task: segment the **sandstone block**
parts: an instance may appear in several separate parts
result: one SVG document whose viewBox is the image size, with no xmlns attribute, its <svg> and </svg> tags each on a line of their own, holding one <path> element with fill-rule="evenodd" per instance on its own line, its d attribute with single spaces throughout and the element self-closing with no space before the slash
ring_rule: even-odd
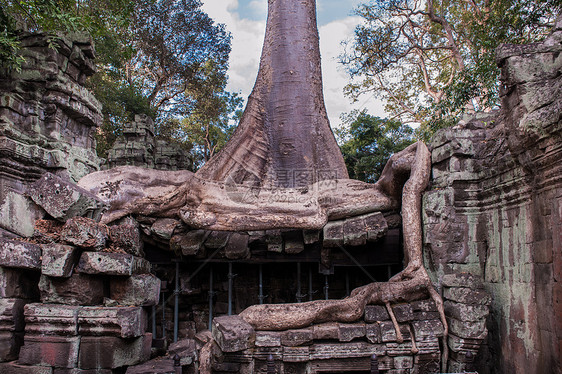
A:
<svg viewBox="0 0 562 374">
<path fill-rule="evenodd" d="M 74 266 L 77 262 L 79 254 L 77 249 L 71 246 L 59 244 L 45 244 L 41 246 L 42 248 L 42 260 L 41 271 L 43 275 L 54 277 L 70 277 Z"/>
<path fill-rule="evenodd" d="M 0 299 L 0 331 L 16 332 L 20 332 L 24 331 L 25 322 L 24 311 L 24 306 L 29 301 L 21 299 Z"/>
<path fill-rule="evenodd" d="M 443 336 L 444 332 L 444 328 L 442 322 L 439 320 L 424 320 L 420 321 L 414 321 L 411 323 L 414 333 L 416 340 L 422 340 L 426 338 L 432 338 L 439 337 Z"/>
<path fill-rule="evenodd" d="M 120 224 L 120 225 L 109 226 L 109 237 L 114 246 L 129 254 L 141 257 L 144 255 L 143 248 L 143 241 L 141 241 L 141 237 L 139 227 L 138 225 L 128 224 Z"/>
<path fill-rule="evenodd" d="M 469 288 L 462 288 L 444 288 L 444 292 L 443 295 L 445 300 L 449 300 L 457 302 L 472 305 L 489 305 L 491 302 L 491 298 L 489 294 L 484 290 L 476 290 Z"/>
<path fill-rule="evenodd" d="M 232 233 L 225 248 L 225 254 L 228 259 L 243 259 L 248 257 L 250 253 L 249 246 L 248 247 L 249 239 L 249 235 L 246 234 Z"/>
<path fill-rule="evenodd" d="M 344 238 L 343 221 L 330 221 L 324 226 L 323 231 L 323 246 L 328 248 L 332 248 L 336 247 L 343 246 L 344 242 Z"/>
<path fill-rule="evenodd" d="M 365 322 L 371 323 L 379 321 L 383 321 L 390 320 L 390 317 L 387 312 L 386 307 L 378 305 L 369 305 L 365 307 Z"/>
<path fill-rule="evenodd" d="M 383 321 L 379 323 L 381 331 L 381 341 L 386 343 L 389 342 L 396 342 L 397 338 L 396 329 L 391 321 Z M 411 340 L 410 333 L 406 325 L 400 324 L 399 326 L 402 336 L 404 340 Z"/>
<path fill-rule="evenodd" d="M 339 323 L 338 326 L 339 327 L 338 332 L 338 340 L 342 342 L 349 342 L 357 338 L 365 337 L 366 333 L 365 324 L 363 323 L 347 324 Z"/>
<path fill-rule="evenodd" d="M 106 336 L 95 337 L 91 336 L 86 336 L 82 337 L 78 359 L 78 367 L 81 369 L 113 369 L 137 364 L 146 361 L 150 358 L 150 351 L 152 339 L 152 334 L 148 333 L 135 339 L 124 339 L 116 337 Z"/>
<path fill-rule="evenodd" d="M 311 344 L 313 340 L 313 328 L 307 328 L 303 329 L 288 330 L 283 332 L 281 336 L 281 345 L 289 347 L 294 347 Z"/>
<path fill-rule="evenodd" d="M 344 245 L 349 246 L 358 246 L 365 245 L 367 240 L 367 233 L 364 219 L 361 217 L 355 217 L 344 220 L 343 227 Z"/>
<path fill-rule="evenodd" d="M 176 353 L 180 358 L 180 365 L 190 365 L 194 361 L 198 354 L 197 347 L 196 343 L 194 339 L 183 339 L 171 344 L 168 349 L 168 353 L 169 357 L 173 357 Z"/>
<path fill-rule="evenodd" d="M 161 219 L 157 219 L 152 225 L 150 229 L 151 233 L 156 237 L 163 240 L 169 241 L 174 233 L 175 229 L 181 225 L 181 222 L 177 220 L 168 218 L 163 218 Z"/>
<path fill-rule="evenodd" d="M 116 301 L 119 305 L 132 306 L 148 306 L 157 305 L 159 301 L 161 280 L 151 274 L 140 274 L 125 278 L 115 278 L 110 281 L 110 298 Z"/>
<path fill-rule="evenodd" d="M 309 245 L 314 244 L 319 242 L 321 238 L 321 231 L 319 230 L 303 230 L 303 240 L 305 245 Z"/>
<path fill-rule="evenodd" d="M 450 333 L 462 338 L 477 339 L 483 339 L 487 336 L 486 321 L 484 320 L 478 321 L 476 322 L 460 321 L 456 319 L 447 317 L 447 321 L 449 326 Z"/>
<path fill-rule="evenodd" d="M 68 278 L 55 278 L 42 275 L 39 284 L 39 288 L 42 302 L 46 304 L 86 305 L 97 305 L 103 303 L 104 293 L 104 283 L 102 278 L 77 273 Z"/>
<path fill-rule="evenodd" d="M 13 240 L 8 240 L 0 237 L 0 266 L 12 268 L 39 270 L 41 267 L 41 247 L 35 244 Z"/>
<path fill-rule="evenodd" d="M 12 361 L 17 359 L 22 345 L 24 341 L 24 332 L 0 331 L 0 363 L 5 362 Z M 4 372 L 0 367 L 0 373 Z"/>
<path fill-rule="evenodd" d="M 313 340 L 337 340 L 339 336 L 339 327 L 338 323 L 335 322 L 331 323 L 326 323 L 312 326 L 313 332 Z"/>
<path fill-rule="evenodd" d="M 366 334 L 367 340 L 371 343 L 375 344 L 381 342 L 381 332 L 380 325 L 377 323 L 373 323 L 371 324 L 366 324 L 365 327 Z"/>
<path fill-rule="evenodd" d="M 222 231 L 211 231 L 204 244 L 208 248 L 213 249 L 217 249 L 224 248 L 227 244 L 229 241 L 231 233 L 230 232 Z"/>
<path fill-rule="evenodd" d="M 244 350 L 252 347 L 255 341 L 255 332 L 252 326 L 250 325 L 239 316 L 233 315 L 214 318 L 212 326 L 212 333 L 213 337 L 223 352 L 235 352 Z"/>
<path fill-rule="evenodd" d="M 177 234 L 172 237 L 170 241 L 170 246 L 173 251 L 180 252 L 184 255 L 189 256 L 196 256 L 201 254 L 203 244 L 207 237 L 209 232 L 205 230 L 195 230 L 185 233 L 181 234 Z"/>
<path fill-rule="evenodd" d="M 114 253 L 90 252 L 84 252 L 81 256 L 76 271 L 87 274 L 99 274 L 116 275 L 129 276 L 136 274 L 148 273 L 150 270 L 150 262 L 142 258 L 128 254 Z"/>
<path fill-rule="evenodd" d="M 34 304 L 26 304 L 24 308 L 25 322 L 25 329 L 26 335 L 78 335 L 78 318 L 77 320 L 78 310 L 82 307 L 76 306 L 50 304 Z"/>
<path fill-rule="evenodd" d="M 140 307 L 84 307 L 78 310 L 78 333 L 83 336 L 115 336 L 123 338 L 135 338 L 143 335 L 146 330 L 147 324 L 147 318 L 146 311 Z"/>
<path fill-rule="evenodd" d="M 293 231 L 284 232 L 282 236 L 284 240 L 284 251 L 288 254 L 297 254 L 303 252 L 305 248 L 304 245 L 304 240 L 303 236 L 302 231 L 297 231 L 291 230 Z"/>
<path fill-rule="evenodd" d="M 38 282 L 39 278 L 39 274 L 33 271 L 28 271 L 17 269 L 0 267 L 0 298 L 11 298 L 34 299 L 39 297 Z"/>
<path fill-rule="evenodd" d="M 463 352 L 470 351 L 477 352 L 484 341 L 482 339 L 478 339 L 462 338 L 452 334 L 449 334 L 448 339 L 448 345 L 451 350 L 455 352 Z"/>
<path fill-rule="evenodd" d="M 113 374 L 113 371 L 110 369 L 89 369 L 69 368 L 53 368 L 53 374 Z"/>
<path fill-rule="evenodd" d="M 481 289 L 484 287 L 481 278 L 475 275 L 468 273 L 458 273 L 456 274 L 448 274 L 444 275 L 442 279 L 442 283 L 444 287 L 461 287 L 477 289 Z"/>
<path fill-rule="evenodd" d="M 281 347 L 281 332 L 275 331 L 256 331 L 256 339 L 255 343 L 256 347 Z"/>
<path fill-rule="evenodd" d="M 487 305 L 469 305 L 446 300 L 444 304 L 445 310 L 445 314 L 458 320 L 463 321 L 476 322 L 486 318 L 489 313 L 489 309 Z"/>
<path fill-rule="evenodd" d="M 158 357 L 142 364 L 131 366 L 127 368 L 126 374 L 168 374 L 175 373 L 174 360 L 170 358 L 164 359 L 166 358 Z M 182 362 L 182 366 L 191 364 L 185 364 L 180 360 Z M 173 354 L 168 357 L 173 357 Z M 111 373 L 111 370 L 108 371 Z"/>
<path fill-rule="evenodd" d="M 379 240 L 387 234 L 388 230 L 388 225 L 387 221 L 381 212 L 377 212 L 364 216 L 365 225 L 367 233 L 367 240 L 370 242 L 374 242 Z"/>
<path fill-rule="evenodd" d="M 86 249 L 98 251 L 104 249 L 109 235 L 109 231 L 108 227 L 93 220 L 82 217 L 75 217 L 68 220 L 63 227 L 61 234 L 61 240 L 75 246 Z"/>
<path fill-rule="evenodd" d="M 34 366 L 20 365 L 14 361 L 12 362 L 0 363 L 0 374 L 53 374 L 53 370 L 51 367 L 41 366 Z"/>
<path fill-rule="evenodd" d="M 96 196 L 84 189 L 68 181 L 63 180 L 59 177 L 47 172 L 42 177 L 32 184 L 28 190 L 28 194 L 32 200 L 46 211 L 49 215 L 58 220 L 65 221 L 72 217 L 81 216 L 88 216 L 93 219 L 99 221 L 106 205 Z"/>
<path fill-rule="evenodd" d="M 267 250 L 271 252 L 281 253 L 283 250 L 283 239 L 281 235 L 281 231 L 279 230 L 266 230 L 266 235 L 265 239 L 267 244 Z"/>
<path fill-rule="evenodd" d="M 394 305 L 393 304 L 392 309 L 398 322 L 405 322 L 410 321 L 414 319 L 414 314 L 412 306 L 408 303 Z"/>
<path fill-rule="evenodd" d="M 24 344 L 21 348 L 18 363 L 28 365 L 48 366 L 64 368 L 72 368 L 76 367 L 80 343 L 80 337 L 76 336 L 62 336 L 32 335 L 26 334 Z"/>
<path fill-rule="evenodd" d="M 283 349 L 283 354 L 282 358 L 283 362 L 288 362 L 292 363 L 297 362 L 308 362 L 310 359 L 310 350 L 308 346 L 289 347 L 285 346 Z"/>
</svg>

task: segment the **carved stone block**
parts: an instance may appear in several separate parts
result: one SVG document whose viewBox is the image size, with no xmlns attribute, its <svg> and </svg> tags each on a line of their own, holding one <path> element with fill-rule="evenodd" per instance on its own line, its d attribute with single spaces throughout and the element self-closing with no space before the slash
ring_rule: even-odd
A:
<svg viewBox="0 0 562 374">
<path fill-rule="evenodd" d="M 24 308 L 25 322 L 25 328 L 26 336 L 31 335 L 55 335 L 72 336 L 78 334 L 78 310 L 82 307 L 78 306 L 74 306 L 50 304 L 34 304 L 26 304 Z"/>
<path fill-rule="evenodd" d="M 212 325 L 212 333 L 213 337 L 223 352 L 236 352 L 251 348 L 254 344 L 256 337 L 253 327 L 250 325 L 239 316 L 234 315 L 232 316 L 225 316 L 214 318 Z"/>
<path fill-rule="evenodd" d="M 144 335 L 133 339 L 125 339 L 109 336 L 98 336 L 100 337 L 86 336 L 82 337 L 78 359 L 78 367 L 82 369 L 113 369 L 127 366 L 131 366 L 146 361 L 150 358 L 150 350 L 152 339 L 152 334 L 148 333 Z"/>
<path fill-rule="evenodd" d="M 366 333 L 365 323 L 359 323 L 349 324 L 339 323 L 338 326 L 339 327 L 338 332 L 338 340 L 342 342 L 349 342 L 357 338 L 365 337 Z"/>
<path fill-rule="evenodd" d="M 54 277 L 70 277 L 72 273 L 74 265 L 77 263 L 79 253 L 75 247 L 59 244 L 44 244 L 42 247 L 42 260 L 41 271 L 43 275 Z"/>
<path fill-rule="evenodd" d="M 147 324 L 147 318 L 146 311 L 140 307 L 84 307 L 78 310 L 78 333 L 83 336 L 115 336 L 123 338 L 135 338 L 143 335 L 146 330 Z"/>
<path fill-rule="evenodd" d="M 313 328 L 307 328 L 303 329 L 288 330 L 283 332 L 281 336 L 281 343 L 283 346 L 294 347 L 298 347 L 296 346 L 311 344 L 313 340 Z"/>
<path fill-rule="evenodd" d="M 76 271 L 87 274 L 99 274 L 116 275 L 129 276 L 136 274 L 148 273 L 151 267 L 150 262 L 142 258 L 128 254 L 114 253 L 90 252 L 84 252 L 81 256 Z"/>
</svg>

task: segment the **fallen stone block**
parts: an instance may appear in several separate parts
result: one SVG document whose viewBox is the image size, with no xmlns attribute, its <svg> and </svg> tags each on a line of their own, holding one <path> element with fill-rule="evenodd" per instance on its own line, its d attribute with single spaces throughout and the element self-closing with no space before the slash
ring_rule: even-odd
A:
<svg viewBox="0 0 562 374">
<path fill-rule="evenodd" d="M 64 368 L 73 368 L 77 366 L 80 343 L 80 337 L 76 336 L 59 336 L 35 335 L 25 334 L 24 344 L 20 350 L 18 363 L 25 365 L 29 365 L 48 366 Z"/>
<path fill-rule="evenodd" d="M 78 333 L 83 336 L 115 336 L 123 338 L 135 338 L 143 335 L 146 330 L 147 324 L 147 318 L 146 311 L 140 307 L 82 307 L 78 312 Z"/>
<path fill-rule="evenodd" d="M 29 301 L 21 299 L 0 299 L 0 331 L 16 332 L 20 332 L 24 331 L 25 324 L 24 309 L 25 305 Z"/>
<path fill-rule="evenodd" d="M 229 259 L 243 259 L 248 257 L 250 253 L 249 245 L 249 235 L 246 234 L 232 233 L 225 248 L 225 256 Z"/>
<path fill-rule="evenodd" d="M 177 354 L 180 358 L 180 365 L 191 365 L 196 358 L 198 354 L 197 347 L 195 340 L 191 339 L 182 339 L 170 345 L 167 353 L 169 357 L 173 357 Z"/>
<path fill-rule="evenodd" d="M 237 315 L 227 316 L 217 317 L 213 319 L 212 328 L 212 334 L 213 338 L 217 343 L 223 352 L 236 352 L 251 348 L 255 341 L 255 332 L 252 326 Z"/>
<path fill-rule="evenodd" d="M 294 347 L 311 344 L 313 340 L 313 328 L 306 328 L 304 329 L 297 329 L 284 331 L 281 336 L 281 345 L 289 347 Z"/>
<path fill-rule="evenodd" d="M 41 271 L 43 275 L 54 277 L 70 277 L 72 274 L 73 268 L 79 257 L 79 252 L 75 247 L 59 244 L 46 244 L 42 245 L 42 262 Z"/>
<path fill-rule="evenodd" d="M 0 363 L 0 374 L 53 374 L 53 368 L 44 366 L 33 366 L 21 365 L 14 361 L 12 362 Z"/>
<path fill-rule="evenodd" d="M 390 316 L 388 314 L 386 307 L 378 305 L 369 305 L 365 307 L 365 316 L 364 318 L 366 323 L 371 323 L 379 321 L 383 321 L 390 320 Z"/>
<path fill-rule="evenodd" d="M 18 358 L 21 346 L 23 345 L 24 339 L 24 332 L 4 331 L 0 331 L 0 362 L 6 362 L 15 360 Z M 2 369 L 0 369 L 0 373 L 2 373 Z"/>
<path fill-rule="evenodd" d="M 109 237 L 113 246 L 129 254 L 141 257 L 144 256 L 143 247 L 143 242 L 141 239 L 140 230 L 138 225 L 128 224 L 120 224 L 120 225 L 109 226 Z"/>
<path fill-rule="evenodd" d="M 28 269 L 37 270 L 41 269 L 41 247 L 38 245 L 30 243 L 13 240 L 8 240 L 0 237 L 0 266 L 11 268 Z"/>
<path fill-rule="evenodd" d="M 160 295 L 161 280 L 152 274 L 139 274 L 125 278 L 119 277 L 113 278 L 110 282 L 110 298 L 116 301 L 119 305 L 128 306 L 150 306 L 158 304 Z"/>
<path fill-rule="evenodd" d="M 129 276 L 136 274 L 149 273 L 151 265 L 147 260 L 129 254 L 94 252 L 84 252 L 81 256 L 76 270 L 81 273 L 90 274 L 99 274 L 116 275 Z"/>
<path fill-rule="evenodd" d="M 46 304 L 86 305 L 98 305 L 103 302 L 104 294 L 104 283 L 102 278 L 83 274 L 77 273 L 68 278 L 59 278 L 42 275 L 39 284 L 39 288 L 42 302 Z"/>
<path fill-rule="evenodd" d="M 64 225 L 60 236 L 61 240 L 72 245 L 89 250 L 99 251 L 105 248 L 107 240 L 109 236 L 109 230 L 107 226 L 90 219 L 82 217 L 75 217 L 68 220 Z"/>
<path fill-rule="evenodd" d="M 85 336 L 81 338 L 80 348 L 78 358 L 78 368 L 83 369 L 114 369 L 122 367 L 135 365 L 149 360 L 150 356 L 152 339 L 152 334 L 148 333 L 135 339 L 126 339 L 108 336 Z"/>
<path fill-rule="evenodd" d="M 363 323 L 345 324 L 341 323 L 337 326 L 339 327 L 338 332 L 338 340 L 342 342 L 349 342 L 357 338 L 365 337 L 366 333 L 365 324 Z"/>
<path fill-rule="evenodd" d="M 82 307 L 78 306 L 74 306 L 50 304 L 42 304 L 35 303 L 31 304 L 26 304 L 24 308 L 25 324 L 25 328 L 26 336 L 31 335 L 60 335 L 67 336 L 78 335 L 78 310 Z"/>
<path fill-rule="evenodd" d="M 31 299 L 35 299 L 39 297 L 38 283 L 39 279 L 39 272 L 16 269 L 0 267 L 0 298 L 12 298 Z"/>
<path fill-rule="evenodd" d="M 45 173 L 42 177 L 32 184 L 28 190 L 27 193 L 34 202 L 45 210 L 49 215 L 58 220 L 65 221 L 72 217 L 81 216 L 86 216 L 95 220 L 99 221 L 103 212 L 106 208 L 105 204 L 98 197 L 86 190 L 72 183 L 50 173 Z"/>
</svg>

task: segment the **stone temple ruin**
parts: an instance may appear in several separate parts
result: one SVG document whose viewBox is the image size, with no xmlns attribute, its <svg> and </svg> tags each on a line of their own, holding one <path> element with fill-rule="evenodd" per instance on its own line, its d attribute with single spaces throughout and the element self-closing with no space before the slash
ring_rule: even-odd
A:
<svg viewBox="0 0 562 374">
<path fill-rule="evenodd" d="M 93 72 L 94 47 L 88 38 L 78 34 L 58 38 L 58 50 L 49 49 L 45 35 L 26 35 L 23 40 L 27 58 L 21 73 L 4 73 L 0 77 L 0 373 L 352 373 L 427 373 L 477 371 L 481 373 L 561 373 L 562 327 L 560 274 L 562 267 L 561 101 L 562 19 L 543 43 L 525 46 L 506 45 L 497 50 L 497 62 L 502 70 L 502 107 L 498 111 L 465 118 L 457 126 L 438 132 L 427 146 L 419 143 L 394 156 L 376 186 L 348 180 L 337 156 L 308 149 L 303 139 L 287 137 L 293 132 L 333 148 L 326 127 L 319 71 L 319 54 L 313 2 L 270 1 L 268 28 L 258 80 L 239 128 L 224 151 L 196 174 L 181 169 L 182 160 L 170 155 L 168 161 L 156 161 L 158 152 L 143 152 L 130 137 L 114 149 L 115 168 L 100 172 L 92 135 L 101 120 L 99 104 L 82 85 Z M 278 44 L 278 29 L 306 28 L 305 39 Z M 131 126 L 130 136 L 150 136 L 139 116 Z M 281 16 L 285 7 L 300 7 L 289 22 Z M 304 110 L 310 123 L 288 123 Z M 286 53 L 300 43 L 312 47 L 301 53 Z M 275 58 L 275 52 L 295 59 Z"/>
</svg>

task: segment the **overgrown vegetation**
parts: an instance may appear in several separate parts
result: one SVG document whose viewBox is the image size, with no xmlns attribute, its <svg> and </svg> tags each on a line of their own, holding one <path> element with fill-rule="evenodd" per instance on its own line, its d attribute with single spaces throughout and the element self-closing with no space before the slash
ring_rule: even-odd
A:
<svg viewBox="0 0 562 374">
<path fill-rule="evenodd" d="M 225 91 L 231 37 L 222 24 L 217 24 L 203 11 L 199 0 L 0 0 L 0 63 L 2 67 L 18 70 L 23 62 L 19 49 L 18 37 L 23 31 L 46 32 L 55 37 L 56 32 L 85 31 L 90 33 L 95 41 L 97 56 L 96 63 L 98 72 L 86 83 L 103 105 L 104 120 L 98 136 L 98 153 L 104 158 L 125 123 L 131 121 L 135 114 L 146 114 L 156 119 L 156 135 L 189 144 L 186 148 L 201 153 L 201 148 L 197 146 L 199 141 L 190 137 L 190 126 L 213 126 L 221 124 L 222 128 L 215 131 L 217 138 L 224 138 L 230 131 L 224 125 L 241 103 L 237 96 Z M 212 154 L 225 142 L 218 140 L 212 145 Z M 193 154 L 194 158 L 207 159 L 209 152 L 201 154 Z"/>
<path fill-rule="evenodd" d="M 346 52 L 341 59 L 351 76 L 352 81 L 346 88 L 347 95 L 354 99 L 367 92 L 373 93 L 387 101 L 386 109 L 391 117 L 405 123 L 415 123 L 420 125 L 416 137 L 426 140 L 438 129 L 456 123 L 462 114 L 478 111 L 488 111 L 498 106 L 499 72 L 495 62 L 495 48 L 502 43 L 528 43 L 542 40 L 553 26 L 555 17 L 562 9 L 560 0 L 373 0 L 359 6 L 355 13 L 364 20 L 356 29 L 354 39 L 348 43 Z"/>
</svg>

